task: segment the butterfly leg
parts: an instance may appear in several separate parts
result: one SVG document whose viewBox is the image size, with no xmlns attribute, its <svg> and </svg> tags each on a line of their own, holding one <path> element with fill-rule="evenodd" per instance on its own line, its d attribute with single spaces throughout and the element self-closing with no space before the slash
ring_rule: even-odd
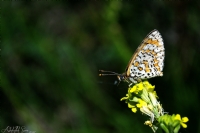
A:
<svg viewBox="0 0 200 133">
<path fill-rule="evenodd" d="M 132 83 L 130 83 L 129 86 L 130 87 L 134 84 Z"/>
<path fill-rule="evenodd" d="M 137 80 L 136 78 L 137 83 L 143 82 L 142 81 L 142 80 L 138 78 Z"/>
</svg>

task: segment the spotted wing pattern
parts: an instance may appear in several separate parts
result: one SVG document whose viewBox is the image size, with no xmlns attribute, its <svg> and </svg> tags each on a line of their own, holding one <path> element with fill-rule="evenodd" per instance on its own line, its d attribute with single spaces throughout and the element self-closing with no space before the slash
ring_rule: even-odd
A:
<svg viewBox="0 0 200 133">
<path fill-rule="evenodd" d="M 136 83 L 141 80 L 163 75 L 162 70 L 163 72 L 164 62 L 165 53 L 164 50 L 164 45 L 162 37 L 158 31 L 156 30 L 154 30 L 150 32 L 142 42 L 132 57 L 127 67 L 126 72 L 126 76 L 130 82 Z"/>
</svg>

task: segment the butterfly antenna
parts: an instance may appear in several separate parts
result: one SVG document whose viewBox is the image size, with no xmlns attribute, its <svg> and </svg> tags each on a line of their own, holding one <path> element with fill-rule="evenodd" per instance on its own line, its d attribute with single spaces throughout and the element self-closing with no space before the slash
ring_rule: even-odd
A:
<svg viewBox="0 0 200 133">
<path fill-rule="evenodd" d="M 105 72 L 109 73 L 118 74 L 118 73 L 112 71 L 100 70 L 98 71 L 102 72 L 106 73 Z"/>
<path fill-rule="evenodd" d="M 98 70 L 101 72 L 106 74 L 99 74 L 99 76 L 103 76 L 112 75 L 121 75 L 115 72 L 102 70 Z"/>
</svg>

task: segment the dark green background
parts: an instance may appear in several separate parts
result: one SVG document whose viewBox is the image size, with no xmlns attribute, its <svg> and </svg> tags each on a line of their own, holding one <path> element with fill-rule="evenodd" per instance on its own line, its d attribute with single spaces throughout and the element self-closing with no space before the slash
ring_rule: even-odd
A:
<svg viewBox="0 0 200 133">
<path fill-rule="evenodd" d="M 125 96 L 128 87 L 127 83 L 122 83 L 118 86 L 112 84 L 118 79 L 114 76 L 98 77 L 99 69 L 109 70 L 120 73 L 124 72 L 126 65 L 134 52 L 142 40 L 151 30 L 155 29 L 159 30 L 163 38 L 166 52 L 164 72 L 164 76 L 155 78 L 149 80 L 150 83 L 156 86 L 156 90 L 164 110 L 170 114 L 178 114 L 189 117 L 188 128 L 180 130 L 183 133 L 200 133 L 200 106 L 199 99 L 200 89 L 199 89 L 200 77 L 200 2 L 190 0 L 186 1 L 177 0 L 173 1 L 161 0 L 90 0 L 83 0 L 49 1 L 42 0 L 29 2 L 17 1 L 1 1 L 0 17 L 1 45 L 1 71 L 0 112 L 0 130 L 4 129 L 8 126 L 24 126 L 30 131 L 35 131 L 38 133 L 95 133 L 152 133 L 151 129 L 143 124 L 148 118 L 139 112 L 135 114 L 119 99 Z"/>
</svg>

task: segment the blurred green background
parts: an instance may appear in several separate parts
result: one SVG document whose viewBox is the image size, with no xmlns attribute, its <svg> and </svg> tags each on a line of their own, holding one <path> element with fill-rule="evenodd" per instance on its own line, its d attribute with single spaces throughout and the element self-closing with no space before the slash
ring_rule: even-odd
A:
<svg viewBox="0 0 200 133">
<path fill-rule="evenodd" d="M 53 133 L 57 132 L 62 133 L 132 133 L 152 133 L 151 129 L 143 124 L 148 118 L 139 112 L 134 114 L 120 98 L 124 97 L 127 91 L 128 83 L 122 83 L 118 86 L 112 84 L 117 80 L 116 76 L 98 77 L 99 69 L 109 70 L 120 73 L 123 73 L 128 62 L 132 55 L 143 39 L 151 30 L 155 29 L 159 30 L 164 40 L 166 54 L 164 72 L 164 76 L 155 78 L 149 80 L 150 83 L 156 86 L 157 93 L 165 111 L 171 114 L 178 114 L 189 117 L 188 128 L 180 130 L 183 133 L 200 133 L 200 106 L 199 101 L 200 90 L 198 84 L 200 80 L 200 14 L 199 10 L 200 6 L 200 1 L 164 1 L 154 0 L 150 1 L 128 0 L 86 0 L 46 1 L 41 0 L 32 2 L 14 1 L 1 1 L 0 17 L 1 45 L 1 56 L 0 127 L 1 130 L 9 126 L 24 126 L 30 131 Z"/>
</svg>

